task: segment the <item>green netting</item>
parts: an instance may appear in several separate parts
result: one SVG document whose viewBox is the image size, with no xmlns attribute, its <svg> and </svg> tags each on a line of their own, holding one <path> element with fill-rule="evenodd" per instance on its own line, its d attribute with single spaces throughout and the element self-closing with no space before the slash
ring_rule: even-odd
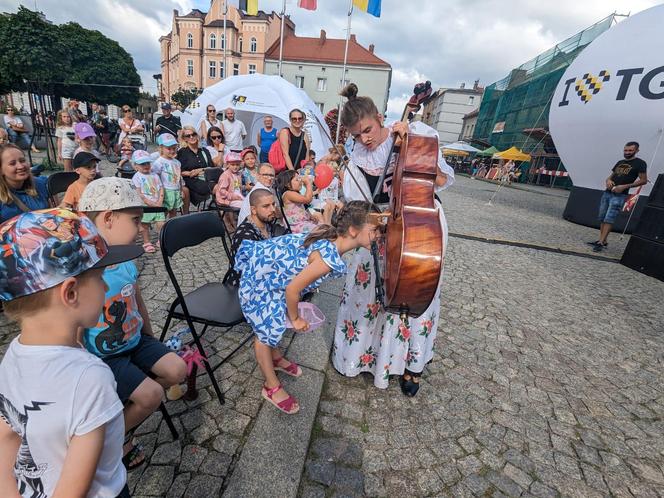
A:
<svg viewBox="0 0 664 498">
<path fill-rule="evenodd" d="M 511 71 L 509 75 L 487 87 L 484 93 L 473 137 L 487 142 L 501 150 L 516 146 L 528 153 L 537 152 L 542 149 L 542 144 L 538 144 L 539 139 L 530 138 L 522 132 L 525 128 L 548 128 L 549 105 L 556 87 L 564 72 L 580 51 L 599 35 L 610 28 L 616 15 L 612 15 L 587 28 Z M 494 128 L 504 122 L 503 131 L 494 133 Z"/>
</svg>

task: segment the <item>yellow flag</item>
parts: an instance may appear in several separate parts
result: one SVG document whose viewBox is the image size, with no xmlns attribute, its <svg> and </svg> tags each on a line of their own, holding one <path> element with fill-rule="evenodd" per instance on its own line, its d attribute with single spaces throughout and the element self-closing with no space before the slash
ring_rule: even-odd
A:
<svg viewBox="0 0 664 498">
<path fill-rule="evenodd" d="M 258 13 L 258 0 L 247 0 L 247 14 L 250 15 L 257 15 Z"/>
</svg>

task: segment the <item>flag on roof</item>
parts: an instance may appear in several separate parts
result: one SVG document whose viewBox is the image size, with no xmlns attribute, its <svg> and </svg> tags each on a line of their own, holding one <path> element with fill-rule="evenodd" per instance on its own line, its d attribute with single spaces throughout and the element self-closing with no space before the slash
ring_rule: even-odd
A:
<svg viewBox="0 0 664 498">
<path fill-rule="evenodd" d="M 381 0 L 353 0 L 354 6 L 361 10 L 366 12 L 376 17 L 380 17 L 381 13 Z"/>
</svg>

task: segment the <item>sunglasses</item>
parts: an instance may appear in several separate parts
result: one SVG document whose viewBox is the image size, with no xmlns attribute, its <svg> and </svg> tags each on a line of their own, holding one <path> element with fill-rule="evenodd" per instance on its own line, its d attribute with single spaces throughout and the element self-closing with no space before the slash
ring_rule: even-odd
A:
<svg viewBox="0 0 664 498">
<path fill-rule="evenodd" d="M 124 113 L 131 112 L 131 109 L 123 109 L 123 111 Z"/>
<path fill-rule="evenodd" d="M 207 111 L 208 113 L 212 112 L 213 113 L 217 111 L 214 109 L 208 109 Z"/>
<path fill-rule="evenodd" d="M 300 122 L 304 120 L 304 118 L 302 117 L 295 117 L 291 118 L 291 121 L 296 122 Z"/>
<path fill-rule="evenodd" d="M 209 137 L 213 140 L 218 140 L 222 139 L 222 136 L 220 135 L 214 135 Z"/>
<path fill-rule="evenodd" d="M 188 139 L 192 138 L 197 137 L 197 134 L 195 133 L 188 133 L 190 134 L 185 134 L 182 136 L 186 139 Z"/>
</svg>

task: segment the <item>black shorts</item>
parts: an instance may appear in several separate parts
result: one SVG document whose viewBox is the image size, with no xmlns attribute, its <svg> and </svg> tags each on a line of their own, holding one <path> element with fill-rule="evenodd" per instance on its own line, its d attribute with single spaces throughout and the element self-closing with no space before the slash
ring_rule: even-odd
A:
<svg viewBox="0 0 664 498">
<path fill-rule="evenodd" d="M 117 385 L 117 392 L 122 403 L 126 403 L 129 399 L 131 395 L 146 378 L 150 376 L 151 369 L 160 359 L 171 351 L 162 343 L 153 337 L 141 334 L 140 340 L 136 347 L 127 352 L 102 359 L 110 368 L 114 375 Z"/>
</svg>

